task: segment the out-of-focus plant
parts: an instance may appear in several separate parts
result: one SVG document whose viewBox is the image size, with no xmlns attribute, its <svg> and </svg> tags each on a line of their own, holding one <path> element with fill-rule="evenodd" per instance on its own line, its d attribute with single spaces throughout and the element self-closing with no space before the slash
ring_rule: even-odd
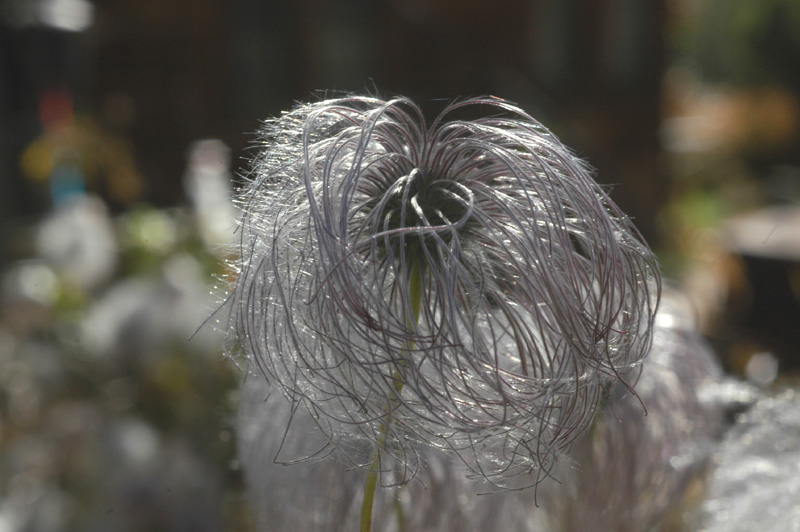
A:
<svg viewBox="0 0 800 532">
<path fill-rule="evenodd" d="M 249 370 L 268 381 L 287 400 L 292 413 L 305 412 L 325 436 L 325 445 L 308 453 L 317 458 L 334 451 L 367 473 L 361 529 L 369 529 L 372 493 L 380 475 L 383 485 L 404 484 L 418 474 L 421 450 L 434 448 L 459 459 L 478 477 L 504 488 L 536 484 L 547 476 L 559 453 L 588 426 L 606 389 L 639 365 L 648 350 L 660 283 L 656 260 L 633 226 L 591 177 L 588 168 L 540 124 L 516 106 L 492 97 L 452 103 L 429 126 L 411 100 L 349 97 L 303 105 L 265 124 L 262 150 L 239 197 L 242 214 L 237 278 L 226 304 L 230 312 L 230 352 L 245 354 Z"/>
<path fill-rule="evenodd" d="M 737 416 L 736 423 L 724 437 L 714 456 L 716 467 L 709 481 L 708 497 L 703 506 L 703 529 L 712 532 L 741 532 L 754 530 L 774 532 L 797 529 L 800 519 L 800 507 L 797 496 L 800 491 L 800 397 L 795 379 L 793 386 L 780 392 L 759 397 L 751 409 Z"/>
<path fill-rule="evenodd" d="M 207 252 L 190 212 L 182 209 L 160 210 L 145 206 L 114 219 L 107 217 L 105 206 L 96 197 L 75 195 L 65 199 L 38 227 L 17 235 L 22 241 L 30 233 L 31 249 L 40 255 L 15 262 L 0 273 L 0 479 L 0 529 L 58 532 L 68 530 L 248 530 L 230 423 L 237 377 L 227 361 L 218 357 L 222 338 L 210 328 L 195 332 L 217 301 L 207 290 L 212 271 L 219 272 L 219 258 Z"/>
</svg>

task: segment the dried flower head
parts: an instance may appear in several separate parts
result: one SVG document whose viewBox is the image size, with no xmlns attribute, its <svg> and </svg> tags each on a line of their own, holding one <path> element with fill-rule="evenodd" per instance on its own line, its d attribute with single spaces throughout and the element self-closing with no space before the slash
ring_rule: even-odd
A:
<svg viewBox="0 0 800 532">
<path fill-rule="evenodd" d="M 478 475 L 503 486 L 522 473 L 546 474 L 556 455 L 588 425 L 605 390 L 639 364 L 648 350 L 660 283 L 655 258 L 628 219 L 593 180 L 585 165 L 540 124 L 519 108 L 497 98 L 481 98 L 452 103 L 428 126 L 417 106 L 403 97 L 389 101 L 367 97 L 349 97 L 301 105 L 264 125 L 262 151 L 238 199 L 242 210 L 238 276 L 229 299 L 233 350 L 243 351 L 251 368 L 264 377 L 296 407 L 307 410 L 334 448 L 345 449 L 356 465 L 367 466 L 369 452 L 377 452 L 382 471 L 398 475 L 387 482 L 405 482 L 416 474 L 420 444 L 454 452 Z"/>
</svg>

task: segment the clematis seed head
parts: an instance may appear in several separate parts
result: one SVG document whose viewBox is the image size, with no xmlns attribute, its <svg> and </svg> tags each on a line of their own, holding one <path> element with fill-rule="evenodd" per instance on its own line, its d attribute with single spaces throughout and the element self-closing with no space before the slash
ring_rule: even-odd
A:
<svg viewBox="0 0 800 532">
<path fill-rule="evenodd" d="M 230 313 L 228 351 L 242 356 L 255 378 L 263 378 L 295 409 L 306 410 L 334 449 L 358 466 L 369 467 L 371 453 L 377 452 L 384 483 L 405 483 L 420 467 L 419 450 L 433 447 L 459 457 L 476 475 L 503 487 L 535 483 L 546 475 L 558 455 L 588 426 L 604 393 L 640 364 L 648 351 L 661 284 L 656 259 L 630 221 L 592 179 L 590 169 L 541 124 L 513 104 L 491 96 L 454 102 L 429 124 L 410 100 L 353 96 L 302 104 L 263 125 L 258 154 L 237 199 L 241 212 L 238 257 L 232 265 L 235 276 L 226 306 Z"/>
</svg>

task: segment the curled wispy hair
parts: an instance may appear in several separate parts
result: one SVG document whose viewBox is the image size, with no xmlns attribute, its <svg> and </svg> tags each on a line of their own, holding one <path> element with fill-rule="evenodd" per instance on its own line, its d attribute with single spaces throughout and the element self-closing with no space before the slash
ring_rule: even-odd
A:
<svg viewBox="0 0 800 532">
<path fill-rule="evenodd" d="M 383 482 L 405 482 L 417 472 L 419 444 L 455 452 L 476 474 L 500 485 L 522 473 L 546 474 L 555 457 L 590 423 L 604 390 L 639 365 L 648 350 L 660 283 L 656 259 L 632 224 L 591 177 L 588 168 L 535 119 L 501 98 L 481 98 L 452 103 L 429 125 L 413 101 L 352 96 L 301 105 L 264 125 L 261 151 L 239 196 L 242 218 L 237 278 L 230 296 L 231 350 L 243 351 L 252 370 L 270 381 L 294 407 L 307 410 L 334 448 L 361 450 L 350 454 L 357 465 L 368 467 L 370 450 L 378 453 L 382 471 L 398 475 Z"/>
</svg>

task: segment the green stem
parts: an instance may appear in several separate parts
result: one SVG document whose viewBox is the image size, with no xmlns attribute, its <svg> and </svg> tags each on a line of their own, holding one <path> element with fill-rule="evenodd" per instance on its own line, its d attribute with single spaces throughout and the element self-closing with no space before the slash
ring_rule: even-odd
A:
<svg viewBox="0 0 800 532">
<path fill-rule="evenodd" d="M 380 464 L 379 451 L 385 444 L 385 437 L 388 427 L 384 425 L 381 430 L 377 445 L 373 452 L 368 473 L 365 481 L 360 520 L 360 532 L 371 532 L 372 512 L 376 488 L 379 476 Z M 422 276 L 421 267 L 412 267 L 408 280 L 411 314 L 408 318 L 409 330 L 418 320 L 421 309 L 422 295 Z M 401 370 L 397 368 L 393 371 L 394 388 L 397 395 L 390 401 L 389 412 L 393 409 L 404 386 L 404 382 Z M 414 346 L 414 341 L 409 341 L 407 346 L 409 355 Z M 398 515 L 402 516 L 401 510 Z"/>
<path fill-rule="evenodd" d="M 409 278 L 409 291 L 410 303 L 412 314 L 410 318 L 409 329 L 418 322 L 421 306 L 423 292 L 422 281 L 422 266 L 418 267 L 412 267 L 412 268 Z M 409 349 L 413 348 L 413 342 L 409 342 Z"/>
<path fill-rule="evenodd" d="M 395 506 L 395 511 L 398 524 L 398 532 L 405 532 L 406 530 L 404 514 L 402 504 L 399 497 L 400 496 L 396 497 L 394 502 Z"/>
<path fill-rule="evenodd" d="M 370 532 L 371 528 L 372 511 L 375 492 L 377 484 L 379 472 L 379 456 L 377 448 L 374 450 L 371 464 L 365 481 L 364 494 L 362 502 L 360 525 L 360 532 Z"/>
</svg>

